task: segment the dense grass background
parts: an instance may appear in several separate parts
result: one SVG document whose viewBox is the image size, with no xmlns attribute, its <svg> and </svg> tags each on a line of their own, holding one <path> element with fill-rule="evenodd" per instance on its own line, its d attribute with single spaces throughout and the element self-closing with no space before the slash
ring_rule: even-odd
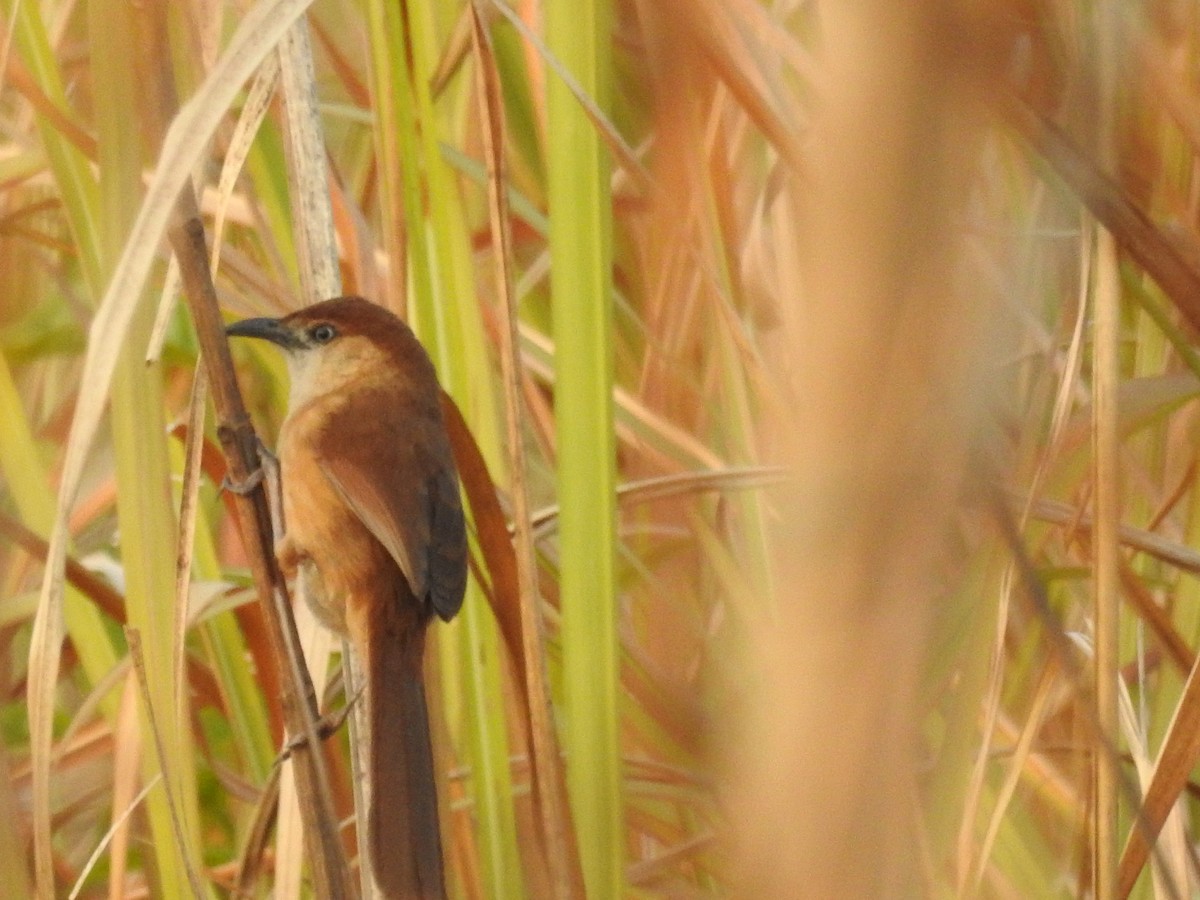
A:
<svg viewBox="0 0 1200 900">
<path fill-rule="evenodd" d="M 226 467 L 167 233 L 180 189 L 191 181 L 206 227 L 218 300 L 228 317 L 279 314 L 331 293 L 362 293 L 405 315 L 424 341 L 496 481 L 502 514 L 473 503 L 476 573 L 460 618 L 435 630 L 428 661 L 450 893 L 456 897 L 615 896 L 1191 895 L 1200 883 L 1194 840 L 1200 684 L 1193 679 L 1200 625 L 1200 496 L 1196 473 L 1200 309 L 1198 11 L 1196 3 L 844 3 L 809 0 L 531 0 L 509 5 L 356 0 L 136 3 L 125 0 L 2 0 L 0 10 L 0 877 L 5 895 L 176 896 L 311 893 L 294 782 L 272 786 L 284 727 L 279 670 L 249 576 L 246 533 L 220 483 Z M 270 349 L 239 345 L 234 358 L 251 417 L 269 447 L 284 411 L 287 374 Z M 343 705 L 340 648 L 297 611 L 322 711 Z M 345 849 L 354 860 L 352 753 L 343 730 L 322 757 Z"/>
</svg>

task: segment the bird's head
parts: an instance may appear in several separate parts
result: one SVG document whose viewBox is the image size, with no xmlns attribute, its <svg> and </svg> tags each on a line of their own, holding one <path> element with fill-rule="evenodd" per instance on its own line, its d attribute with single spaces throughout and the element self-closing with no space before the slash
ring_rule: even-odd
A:
<svg viewBox="0 0 1200 900">
<path fill-rule="evenodd" d="M 269 340 L 284 351 L 291 383 L 289 408 L 294 410 L 316 396 L 346 387 L 395 378 L 414 384 L 425 384 L 435 376 L 428 356 L 406 324 L 386 309 L 361 297 L 340 297 L 311 305 L 282 318 L 253 318 L 231 324 L 226 330 L 227 335 Z"/>
</svg>

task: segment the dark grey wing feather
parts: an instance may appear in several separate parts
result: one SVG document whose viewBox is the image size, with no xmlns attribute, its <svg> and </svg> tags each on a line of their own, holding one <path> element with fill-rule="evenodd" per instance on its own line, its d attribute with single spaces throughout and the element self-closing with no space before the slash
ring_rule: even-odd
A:
<svg viewBox="0 0 1200 900">
<path fill-rule="evenodd" d="M 428 580 L 430 600 L 434 609 L 443 620 L 450 620 L 460 609 L 465 592 L 467 573 L 467 544 L 464 518 L 456 474 L 442 467 L 427 483 L 431 523 L 428 565 Z"/>
</svg>

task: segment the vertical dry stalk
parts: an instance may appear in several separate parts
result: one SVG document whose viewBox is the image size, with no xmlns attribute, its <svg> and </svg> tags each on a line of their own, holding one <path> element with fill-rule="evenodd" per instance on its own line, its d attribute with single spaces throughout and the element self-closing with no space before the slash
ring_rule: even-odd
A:
<svg viewBox="0 0 1200 900">
<path fill-rule="evenodd" d="M 1094 587 L 1095 591 L 1094 636 L 1094 682 L 1097 722 L 1101 734 L 1116 748 L 1119 740 L 1118 683 L 1120 677 L 1118 635 L 1121 590 L 1119 565 L 1122 558 L 1118 531 L 1120 522 L 1118 405 L 1117 390 L 1120 374 L 1120 286 L 1116 246 L 1109 232 L 1098 235 L 1094 336 L 1093 415 L 1094 486 L 1096 510 Z M 1121 775 L 1120 762 L 1115 753 L 1097 751 L 1094 755 L 1093 888 L 1098 899 L 1115 896 L 1118 852 L 1118 820 L 1117 809 Z"/>
<path fill-rule="evenodd" d="M 1120 677 L 1119 618 L 1121 602 L 1119 528 L 1120 510 L 1118 457 L 1120 452 L 1117 391 L 1120 378 L 1121 293 L 1116 244 L 1110 231 L 1098 234 L 1096 257 L 1093 398 L 1093 472 L 1096 512 L 1094 586 L 1094 685 L 1098 724 L 1102 736 L 1114 749 L 1119 745 L 1118 681 Z M 1092 878 L 1095 897 L 1106 900 L 1115 896 L 1118 859 L 1118 798 L 1121 773 L 1115 752 L 1094 753 L 1093 857 Z M 1121 14 L 1118 3 L 1100 3 L 1095 10 L 1099 41 L 1097 61 L 1101 102 L 1098 119 L 1100 156 L 1107 171 L 1115 169 L 1114 117 L 1117 76 L 1117 38 Z"/>
<path fill-rule="evenodd" d="M 953 289 L 959 265 L 956 229 L 982 131 L 979 69 L 987 64 L 981 37 L 992 24 L 964 18 L 957 4 L 872 2 L 822 5 L 822 102 L 811 134 L 810 183 L 794 189 L 803 240 L 794 263 L 804 290 L 792 315 L 789 349 L 797 416 L 775 426 L 794 476 L 783 495 L 778 609 L 755 635 L 760 688 L 747 715 L 748 732 L 735 766 L 740 892 L 753 897 L 912 895 L 919 886 L 915 785 L 916 692 L 932 605 L 942 590 L 936 572 L 964 473 L 968 434 L 978 405 L 968 377 L 979 330 L 972 301 Z"/>
<path fill-rule="evenodd" d="M 488 175 L 489 220 L 496 245 L 495 279 L 506 322 L 499 336 L 501 368 L 504 382 L 507 436 L 512 474 L 513 538 L 520 599 L 521 673 L 529 711 L 531 784 L 548 866 L 547 875 L 555 898 L 584 897 L 582 871 L 572 828 L 563 767 L 557 742 L 544 655 L 544 628 L 539 610 L 540 601 L 526 481 L 527 468 L 520 425 L 524 417 L 520 388 L 521 376 L 517 307 L 510 268 L 512 252 L 504 159 L 503 108 L 495 61 L 480 2 L 472 7 L 472 44 L 476 58 L 476 86 L 479 96 L 484 152 Z"/>
</svg>

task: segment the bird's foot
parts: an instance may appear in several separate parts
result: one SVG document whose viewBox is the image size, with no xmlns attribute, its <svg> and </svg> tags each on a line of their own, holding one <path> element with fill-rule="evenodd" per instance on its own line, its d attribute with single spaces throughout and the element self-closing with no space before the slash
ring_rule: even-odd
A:
<svg viewBox="0 0 1200 900">
<path fill-rule="evenodd" d="M 319 741 L 325 740 L 337 733 L 363 694 L 362 688 L 342 707 L 319 718 L 315 724 L 314 737 Z M 294 751 L 306 745 L 310 741 L 307 734 L 300 734 L 291 737 L 284 746 L 276 761 L 277 765 L 290 757 Z"/>
<path fill-rule="evenodd" d="M 264 469 L 260 467 L 251 472 L 244 480 L 236 480 L 227 474 L 223 479 L 220 487 L 222 491 L 226 491 L 241 496 L 246 496 L 262 484 L 265 477 Z"/>
<path fill-rule="evenodd" d="M 243 480 L 237 480 L 227 474 L 222 480 L 221 489 L 242 496 L 246 496 L 261 485 L 269 475 L 273 477 L 277 475 L 279 470 L 278 459 L 273 452 L 268 449 L 261 439 L 256 437 L 259 460 L 259 466 Z"/>
</svg>

